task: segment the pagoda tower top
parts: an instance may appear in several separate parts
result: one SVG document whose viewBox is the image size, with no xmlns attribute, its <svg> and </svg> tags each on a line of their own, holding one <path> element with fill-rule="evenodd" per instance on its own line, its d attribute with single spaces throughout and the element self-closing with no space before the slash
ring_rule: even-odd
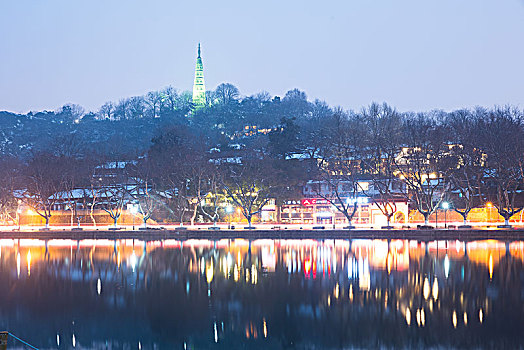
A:
<svg viewBox="0 0 524 350">
<path fill-rule="evenodd" d="M 196 63 L 195 74 L 193 89 L 193 102 L 196 107 L 200 107 L 204 106 L 206 102 L 205 93 L 205 85 L 204 78 L 203 65 L 201 55 L 201 48 L 199 42 L 198 47 L 198 54 Z"/>
</svg>

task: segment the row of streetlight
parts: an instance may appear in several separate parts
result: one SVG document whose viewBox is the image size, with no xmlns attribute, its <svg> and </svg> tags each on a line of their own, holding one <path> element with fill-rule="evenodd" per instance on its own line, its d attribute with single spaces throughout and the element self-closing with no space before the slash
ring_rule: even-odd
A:
<svg viewBox="0 0 524 350">
<path fill-rule="evenodd" d="M 445 228 L 447 228 L 447 210 L 450 209 L 450 203 L 446 201 L 443 201 L 441 204 L 442 209 L 444 209 L 445 219 Z M 490 202 L 488 202 L 487 201 L 486 206 L 488 210 L 487 215 L 487 220 L 485 221 L 489 222 L 489 219 L 491 215 L 489 215 L 493 206 L 494 205 Z M 436 227 L 438 224 L 438 220 L 436 216 Z"/>
</svg>

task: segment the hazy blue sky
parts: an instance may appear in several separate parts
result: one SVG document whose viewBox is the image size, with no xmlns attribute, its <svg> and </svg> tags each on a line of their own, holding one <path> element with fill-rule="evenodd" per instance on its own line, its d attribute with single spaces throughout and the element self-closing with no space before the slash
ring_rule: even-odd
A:
<svg viewBox="0 0 524 350">
<path fill-rule="evenodd" d="M 489 106 L 510 103 L 524 108 L 524 0 L 341 0 L 337 1 L 279 0 L 250 1 L 100 0 L 81 1 L 63 0 L 0 0 L 0 110 L 23 112 L 30 110 L 54 109 L 68 102 L 80 104 L 93 111 L 106 101 L 142 94 L 171 85 L 181 90 L 192 89 L 197 42 L 201 41 L 207 90 L 214 89 L 220 82 L 232 82 L 246 95 L 265 90 L 274 95 L 281 95 L 295 87 L 305 91 L 310 99 L 324 99 L 330 104 L 356 109 L 373 101 L 386 101 L 401 110 L 451 109 L 479 105 Z"/>
</svg>

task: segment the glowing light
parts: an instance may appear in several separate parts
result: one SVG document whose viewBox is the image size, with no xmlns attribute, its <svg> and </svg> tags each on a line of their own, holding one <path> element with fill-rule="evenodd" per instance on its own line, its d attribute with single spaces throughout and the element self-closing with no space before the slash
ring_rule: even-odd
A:
<svg viewBox="0 0 524 350">
<path fill-rule="evenodd" d="M 253 284 L 257 284 L 258 280 L 258 272 L 255 266 L 256 265 L 252 265 L 251 270 L 251 283 Z"/>
<path fill-rule="evenodd" d="M 420 309 L 417 309 L 416 314 L 416 320 L 418 325 L 420 326 L 421 324 L 421 316 Z"/>
<path fill-rule="evenodd" d="M 337 300 L 339 297 L 339 284 L 337 283 L 334 289 L 334 296 Z"/>
<path fill-rule="evenodd" d="M 312 264 L 311 259 L 310 260 L 309 258 L 304 261 L 304 271 L 306 275 L 309 275 L 310 273 Z"/>
<path fill-rule="evenodd" d="M 369 291 L 370 289 L 370 277 L 369 262 L 367 258 L 363 259 L 359 259 L 358 263 L 359 283 L 359 288 L 362 290 Z"/>
<path fill-rule="evenodd" d="M 449 274 L 450 264 L 449 259 L 447 253 L 444 260 L 444 268 L 446 280 L 448 278 Z"/>
<path fill-rule="evenodd" d="M 213 261 L 211 260 L 209 264 L 206 265 L 205 274 L 206 272 L 206 280 L 209 285 L 212 281 L 214 276 L 214 270 Z"/>
<path fill-rule="evenodd" d="M 215 321 L 214 324 L 214 339 L 215 343 L 218 343 L 218 334 L 217 325 Z"/>
<path fill-rule="evenodd" d="M 264 338 L 267 338 L 268 331 L 267 330 L 267 324 L 265 318 L 263 320 L 263 330 Z"/>
<path fill-rule="evenodd" d="M 386 263 L 387 264 L 387 268 L 388 276 L 391 272 L 393 261 L 393 257 L 390 251 L 389 253 L 388 251 Z"/>
<path fill-rule="evenodd" d="M 436 277 L 435 277 L 432 289 L 432 295 L 435 300 L 439 299 L 438 298 L 438 281 Z"/>
<path fill-rule="evenodd" d="M 29 249 L 27 256 L 27 262 L 28 276 L 30 276 L 31 270 L 31 253 Z"/>
<path fill-rule="evenodd" d="M 427 300 L 429 298 L 430 292 L 430 286 L 428 278 L 426 277 L 424 281 L 423 288 L 423 295 L 425 300 Z"/>
<path fill-rule="evenodd" d="M 135 250 L 133 250 L 131 255 L 130 258 L 130 262 L 132 269 L 133 274 L 135 271 L 135 269 L 137 261 L 137 257 L 135 253 Z"/>
<path fill-rule="evenodd" d="M 489 270 L 490 280 L 492 279 L 493 275 L 493 257 L 491 253 L 489 256 Z"/>
<path fill-rule="evenodd" d="M 466 312 L 465 311 L 463 317 L 464 323 L 467 327 L 468 320 L 468 317 Z"/>
<path fill-rule="evenodd" d="M 353 301 L 353 289 L 352 285 L 350 285 L 349 290 L 349 297 L 350 301 Z"/>
<path fill-rule="evenodd" d="M 74 334 L 72 336 L 72 346 L 75 347 L 76 347 L 76 338 Z"/>
<path fill-rule="evenodd" d="M 483 317 L 484 319 L 483 315 L 483 311 L 481 308 L 479 311 L 479 319 L 480 323 L 483 323 Z"/>
<path fill-rule="evenodd" d="M 240 276 L 239 275 L 239 269 L 237 265 L 238 264 L 235 264 L 234 269 L 234 281 L 237 282 L 238 282 Z"/>
<path fill-rule="evenodd" d="M 331 297 L 332 296 L 328 295 L 327 300 L 327 305 L 330 306 L 331 304 Z"/>
<path fill-rule="evenodd" d="M 425 313 L 423 307 L 421 310 L 421 322 L 422 326 L 425 326 Z"/>
<path fill-rule="evenodd" d="M 57 347 L 58 346 L 59 348 L 60 344 L 60 337 L 58 333 L 56 336 Z"/>
<path fill-rule="evenodd" d="M 21 276 L 20 275 L 20 252 L 18 252 L 17 257 L 17 277 Z"/>
<path fill-rule="evenodd" d="M 142 348 L 140 340 L 138 343 L 138 349 L 141 350 Z"/>
<path fill-rule="evenodd" d="M 453 311 L 452 316 L 452 322 L 455 329 L 457 326 L 457 316 L 456 311 Z"/>
<path fill-rule="evenodd" d="M 99 296 L 101 293 L 102 287 L 101 280 L 102 279 L 98 278 L 97 283 L 97 292 Z"/>
<path fill-rule="evenodd" d="M 409 307 L 407 308 L 406 309 L 405 316 L 407 325 L 409 326 L 411 323 L 411 315 Z"/>
</svg>

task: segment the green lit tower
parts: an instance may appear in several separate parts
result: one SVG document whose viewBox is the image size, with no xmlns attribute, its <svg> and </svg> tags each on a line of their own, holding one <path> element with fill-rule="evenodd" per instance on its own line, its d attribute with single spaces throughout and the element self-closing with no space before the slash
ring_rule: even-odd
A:
<svg viewBox="0 0 524 350">
<path fill-rule="evenodd" d="M 204 80 L 203 65 L 201 57 L 200 42 L 198 48 L 198 54 L 195 71 L 195 76 L 193 90 L 193 102 L 197 108 L 205 105 L 206 101 L 205 94 L 205 85 Z"/>
</svg>

